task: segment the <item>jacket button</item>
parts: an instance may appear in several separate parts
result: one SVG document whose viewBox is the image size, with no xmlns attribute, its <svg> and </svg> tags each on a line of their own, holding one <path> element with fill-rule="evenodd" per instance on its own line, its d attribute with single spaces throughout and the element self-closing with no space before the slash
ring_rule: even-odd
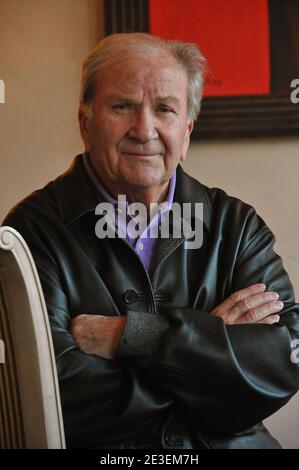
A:
<svg viewBox="0 0 299 470">
<path fill-rule="evenodd" d="M 137 299 L 137 293 L 133 290 L 127 290 L 124 295 L 124 299 L 127 304 L 129 304 L 134 303 Z"/>
<path fill-rule="evenodd" d="M 183 444 L 184 443 L 182 437 L 176 434 L 170 433 L 166 433 L 165 438 L 166 443 L 170 446 L 175 447 Z"/>
</svg>

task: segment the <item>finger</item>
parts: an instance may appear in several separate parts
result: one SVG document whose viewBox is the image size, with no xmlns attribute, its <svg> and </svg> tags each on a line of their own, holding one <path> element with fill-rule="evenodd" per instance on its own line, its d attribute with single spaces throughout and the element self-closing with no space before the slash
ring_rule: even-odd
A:
<svg viewBox="0 0 299 470">
<path fill-rule="evenodd" d="M 275 315 L 271 315 L 267 317 L 266 317 L 256 323 L 265 324 L 273 324 L 279 322 L 280 318 L 280 315 L 274 314 Z"/>
<path fill-rule="evenodd" d="M 231 309 L 229 313 L 229 317 L 232 321 L 238 318 L 247 312 L 258 307 L 274 301 L 279 299 L 279 294 L 275 292 L 264 292 L 261 294 L 254 295 L 245 298 L 240 301 L 233 307 Z"/>
<path fill-rule="evenodd" d="M 282 310 L 284 305 L 283 302 L 279 301 L 275 301 L 263 305 L 261 306 L 251 310 L 246 313 L 239 318 L 237 320 L 238 323 L 256 323 L 270 315 L 277 313 Z"/>
<path fill-rule="evenodd" d="M 222 311 L 231 309 L 233 307 L 239 302 L 248 297 L 264 292 L 266 289 L 266 285 L 262 283 L 257 283 L 259 284 L 254 284 L 233 293 L 222 303 L 213 310 L 220 310 Z"/>
</svg>

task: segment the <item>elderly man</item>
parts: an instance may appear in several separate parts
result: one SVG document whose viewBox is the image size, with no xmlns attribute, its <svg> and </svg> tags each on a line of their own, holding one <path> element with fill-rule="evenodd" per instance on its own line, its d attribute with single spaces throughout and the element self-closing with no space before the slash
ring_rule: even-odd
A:
<svg viewBox="0 0 299 470">
<path fill-rule="evenodd" d="M 27 241 L 36 262 L 47 303 L 56 355 L 67 443 L 68 448 L 274 448 L 279 446 L 262 424 L 262 420 L 283 406 L 298 389 L 298 365 L 291 361 L 292 341 L 299 337 L 299 308 L 294 302 L 293 290 L 280 258 L 273 250 L 274 236 L 253 208 L 217 189 L 209 189 L 185 173 L 178 162 L 185 160 L 194 121 L 199 111 L 205 62 L 196 46 L 139 33 L 111 35 L 99 43 L 84 62 L 79 118 L 85 153 L 76 157 L 70 168 L 62 175 L 28 197 L 11 210 L 3 223 L 16 228 Z M 169 236 L 150 236 L 149 228 L 162 227 L 162 216 L 170 212 L 175 203 L 191 207 L 181 225 L 187 224 L 195 237 L 202 230 L 202 243 L 192 247 L 185 231 L 178 236 L 173 231 L 175 218 L 168 217 Z M 139 215 L 127 210 L 134 202 L 146 208 L 148 219 L 143 233 L 125 230 Z M 118 209 L 113 236 L 103 229 L 97 232 L 96 226 L 108 206 Z M 164 209 L 153 214 L 150 205 L 164 202 Z M 196 213 L 196 204 L 203 204 L 203 218 Z M 117 202 L 119 196 L 126 197 L 121 209 Z M 201 218 L 201 229 L 195 222 Z"/>
</svg>

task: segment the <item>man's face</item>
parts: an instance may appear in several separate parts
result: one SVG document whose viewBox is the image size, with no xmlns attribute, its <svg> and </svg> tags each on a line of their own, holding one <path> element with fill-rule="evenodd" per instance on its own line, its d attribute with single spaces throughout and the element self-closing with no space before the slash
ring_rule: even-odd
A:
<svg viewBox="0 0 299 470">
<path fill-rule="evenodd" d="M 192 123 L 187 117 L 187 76 L 183 69 L 169 53 L 162 53 L 151 59 L 127 58 L 101 69 L 93 104 L 93 115 L 89 120 L 80 112 L 81 130 L 86 149 L 95 168 L 101 176 L 103 183 L 118 192 L 135 191 L 162 186 L 169 180 L 179 161 L 185 159 L 189 143 L 189 138 L 192 128 Z"/>
</svg>

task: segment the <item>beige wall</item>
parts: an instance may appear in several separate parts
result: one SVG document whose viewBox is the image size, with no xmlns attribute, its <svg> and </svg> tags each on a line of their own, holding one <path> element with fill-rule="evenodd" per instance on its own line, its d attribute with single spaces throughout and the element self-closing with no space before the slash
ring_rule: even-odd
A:
<svg viewBox="0 0 299 470">
<path fill-rule="evenodd" d="M 1 167 L 0 186 L 0 220 L 15 201 L 64 170 L 75 154 L 83 149 L 77 129 L 77 116 L 79 81 L 82 60 L 88 52 L 100 39 L 103 31 L 101 1 L 97 0 L 0 0 L 0 79 L 4 80 L 6 89 L 6 104 L 0 104 L 0 163 Z"/>
<path fill-rule="evenodd" d="M 0 104 L 0 219 L 17 200 L 64 170 L 75 154 L 82 150 L 76 120 L 81 62 L 87 52 L 99 39 L 103 30 L 101 10 L 101 3 L 97 0 L 0 0 L 0 78 L 6 82 L 6 104 Z M 298 220 L 299 204 L 297 179 L 299 172 L 299 139 L 274 139 L 192 143 L 185 169 L 206 184 L 223 188 L 229 193 L 253 204 L 277 235 L 277 250 L 283 257 L 299 297 L 298 249 L 297 245 L 299 224 Z M 278 437 L 284 446 L 299 448 L 299 396 L 297 395 L 286 407 L 268 420 L 273 434 Z"/>
</svg>

